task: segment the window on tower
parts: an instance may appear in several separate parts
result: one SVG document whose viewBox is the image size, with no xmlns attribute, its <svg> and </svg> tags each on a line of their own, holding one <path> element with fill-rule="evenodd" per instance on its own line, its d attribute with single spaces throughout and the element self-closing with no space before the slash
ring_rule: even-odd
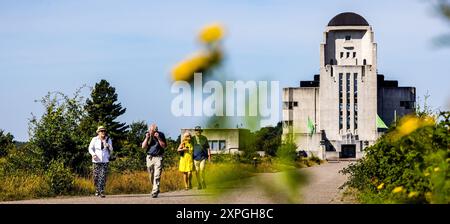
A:
<svg viewBox="0 0 450 224">
<path fill-rule="evenodd" d="M 344 52 L 340 52 L 340 58 L 343 58 L 344 54 Z"/>
<path fill-rule="evenodd" d="M 353 58 L 356 58 L 356 52 L 353 52 Z"/>
<path fill-rule="evenodd" d="M 350 56 L 350 52 L 346 52 L 348 53 L 346 55 L 348 59 Z"/>
<path fill-rule="evenodd" d="M 351 40 L 351 36 L 350 35 L 346 35 L 348 36 L 345 36 L 345 40 Z"/>
<path fill-rule="evenodd" d="M 346 128 L 347 130 L 350 129 L 350 75 L 351 75 L 350 73 L 346 73 L 346 90 L 347 94 L 346 95 Z"/>
<path fill-rule="evenodd" d="M 358 73 L 354 73 L 354 82 L 353 80 L 354 88 L 353 86 L 354 90 L 354 129 L 358 129 L 358 114 L 357 97 L 358 85 L 357 87 L 358 77 Z"/>
<path fill-rule="evenodd" d="M 343 73 L 339 73 L 339 106 L 339 128 L 340 130 L 343 129 L 343 92 Z"/>
</svg>

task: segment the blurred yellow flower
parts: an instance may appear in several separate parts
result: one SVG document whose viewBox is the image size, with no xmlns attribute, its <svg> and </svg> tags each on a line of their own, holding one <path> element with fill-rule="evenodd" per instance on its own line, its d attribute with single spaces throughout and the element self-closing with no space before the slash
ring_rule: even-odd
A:
<svg viewBox="0 0 450 224">
<path fill-rule="evenodd" d="M 384 183 L 380 183 L 382 184 L 378 185 L 377 189 L 380 190 L 384 187 Z"/>
<path fill-rule="evenodd" d="M 413 132 L 417 129 L 418 129 L 420 124 L 420 120 L 417 117 L 413 116 L 407 116 L 402 123 L 397 129 L 401 137 L 409 134 Z"/>
<path fill-rule="evenodd" d="M 430 175 L 430 173 L 429 172 L 425 172 L 424 175 L 426 177 Z"/>
<path fill-rule="evenodd" d="M 194 78 L 194 73 L 199 71 L 203 69 L 208 65 L 209 61 L 209 55 L 204 53 L 200 53 L 198 54 L 193 56 L 181 62 L 174 66 L 172 70 L 172 76 L 173 80 L 180 81 L 190 81 Z"/>
<path fill-rule="evenodd" d="M 439 166 L 438 168 L 437 166 L 435 169 L 434 167 L 434 172 L 439 172 L 440 170 Z"/>
<path fill-rule="evenodd" d="M 224 29 L 222 25 L 218 23 L 214 23 L 216 24 L 211 24 L 204 27 L 200 32 L 199 37 L 200 41 L 205 43 L 208 44 L 221 40 L 224 35 Z"/>
<path fill-rule="evenodd" d="M 427 126 L 434 125 L 435 121 L 434 117 L 429 116 L 423 117 L 425 118 L 420 118 L 414 115 L 408 115 L 403 118 L 402 119 L 399 126 L 398 126 L 396 130 L 397 130 L 396 137 L 400 138 L 404 136 L 408 135 L 413 132 L 419 128 Z"/>
<path fill-rule="evenodd" d="M 411 198 L 416 197 L 420 194 L 419 193 L 414 191 L 415 192 L 411 192 L 408 194 L 408 198 Z"/>
<path fill-rule="evenodd" d="M 399 193 L 403 191 L 404 190 L 402 186 L 397 186 L 399 187 L 394 188 L 392 192 L 393 193 Z"/>
</svg>

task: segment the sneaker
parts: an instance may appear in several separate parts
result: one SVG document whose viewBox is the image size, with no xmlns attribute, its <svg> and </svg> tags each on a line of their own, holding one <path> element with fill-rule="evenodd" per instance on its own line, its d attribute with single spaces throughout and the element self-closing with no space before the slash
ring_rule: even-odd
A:
<svg viewBox="0 0 450 224">
<path fill-rule="evenodd" d="M 100 196 L 99 192 L 95 192 L 95 197 L 99 197 Z"/>
<path fill-rule="evenodd" d="M 158 196 L 157 192 L 156 194 L 155 192 L 153 195 L 152 193 L 152 198 L 157 198 Z"/>
<path fill-rule="evenodd" d="M 197 190 L 198 188 L 198 190 L 202 190 L 202 186 L 198 186 Z"/>
<path fill-rule="evenodd" d="M 101 199 L 102 198 L 103 198 L 107 197 L 103 194 L 100 194 Z"/>
</svg>

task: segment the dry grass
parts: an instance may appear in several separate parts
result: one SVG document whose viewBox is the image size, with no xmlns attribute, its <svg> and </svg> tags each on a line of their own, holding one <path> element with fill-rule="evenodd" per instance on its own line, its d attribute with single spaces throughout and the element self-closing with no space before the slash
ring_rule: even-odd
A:
<svg viewBox="0 0 450 224">
<path fill-rule="evenodd" d="M 0 185 L 0 201 L 29 199 L 33 198 L 44 197 L 49 196 L 50 188 L 46 181 L 42 176 L 32 175 L 19 175 L 13 176 L 3 177 L 0 179 L 2 183 Z"/>
<path fill-rule="evenodd" d="M 50 187 L 43 176 L 36 175 L 32 175 L 25 173 L 18 173 L 13 175 L 0 177 L 0 201 L 29 199 L 47 197 L 53 196 Z M 262 161 L 255 167 L 251 164 L 207 163 L 206 172 L 208 183 L 215 185 L 221 185 L 225 182 L 232 181 L 240 181 L 256 173 L 266 173 L 279 171 L 274 167 L 270 161 Z M 115 173 L 109 174 L 107 178 L 106 194 L 135 194 L 150 193 L 152 187 L 149 180 L 149 174 L 145 171 L 133 171 L 135 172 Z M 178 171 L 178 167 L 172 167 L 167 169 L 163 170 L 161 180 L 161 192 L 166 192 L 184 189 L 182 173 Z M 76 177 L 74 181 L 74 186 L 69 195 L 91 195 L 94 191 L 94 187 L 92 178 L 80 177 Z M 300 162 L 302 167 L 306 167 L 316 165 L 314 161 L 306 160 Z M 195 174 L 193 172 L 192 185 L 197 186 Z"/>
</svg>

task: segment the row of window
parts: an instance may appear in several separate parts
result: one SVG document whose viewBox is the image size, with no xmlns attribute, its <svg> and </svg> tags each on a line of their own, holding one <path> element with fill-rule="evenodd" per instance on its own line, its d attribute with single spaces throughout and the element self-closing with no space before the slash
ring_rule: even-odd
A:
<svg viewBox="0 0 450 224">
<path fill-rule="evenodd" d="M 298 102 L 296 101 L 286 101 L 288 102 L 283 102 L 283 109 L 287 109 L 292 110 L 294 106 L 295 107 L 298 107 Z"/>
<path fill-rule="evenodd" d="M 351 108 L 350 101 L 351 96 L 350 92 L 351 78 L 351 73 L 346 73 L 346 93 L 347 91 L 346 98 L 346 130 L 350 129 L 351 120 L 350 111 L 350 106 Z M 343 129 L 344 112 L 343 101 L 343 73 L 339 73 L 339 129 Z M 354 129 L 358 128 L 357 122 L 358 124 L 358 117 L 357 96 L 357 81 L 358 73 L 354 73 L 353 76 L 353 88 L 354 92 L 353 96 L 354 104 L 353 103 L 354 113 L 353 121 L 354 123 Z"/>
<path fill-rule="evenodd" d="M 356 58 L 356 52 L 344 52 L 340 52 L 340 57 L 341 59 L 344 58 L 344 53 L 346 53 L 346 58 L 350 58 L 351 54 L 352 53 L 353 58 Z"/>
</svg>

